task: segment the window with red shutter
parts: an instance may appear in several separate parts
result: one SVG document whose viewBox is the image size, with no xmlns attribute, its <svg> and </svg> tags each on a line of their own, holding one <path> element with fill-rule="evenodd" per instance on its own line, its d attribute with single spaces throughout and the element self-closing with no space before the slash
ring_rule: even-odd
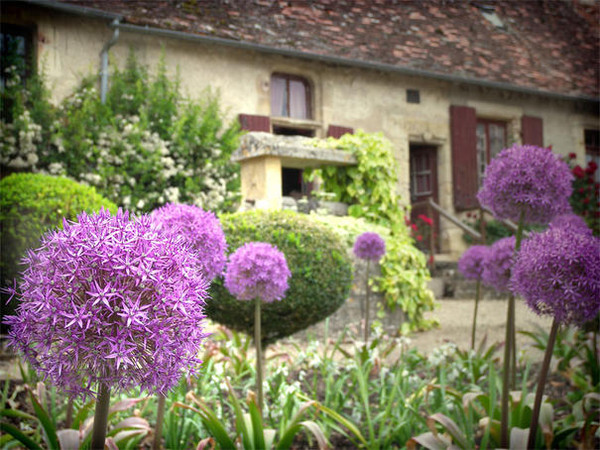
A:
<svg viewBox="0 0 600 450">
<path fill-rule="evenodd" d="M 327 132 L 327 137 L 333 137 L 337 139 L 341 137 L 345 134 L 353 134 L 354 131 L 353 128 L 334 125 L 329 125 Z"/>
<path fill-rule="evenodd" d="M 476 130 L 477 126 L 477 121 L 475 109 L 471 107 L 451 105 L 450 110 L 451 142 L 453 174 L 453 188 L 455 208 L 460 211 L 478 207 L 476 196 L 478 189 L 477 144 Z"/>
<path fill-rule="evenodd" d="M 271 127 L 270 118 L 267 116 L 255 115 L 243 114 L 239 114 L 238 118 L 240 123 L 241 130 L 252 131 L 271 132 Z"/>
<path fill-rule="evenodd" d="M 485 170 L 490 161 L 506 148 L 507 137 L 506 122 L 483 119 L 478 119 L 476 128 L 477 148 L 478 186 L 481 186 Z"/>
<path fill-rule="evenodd" d="M 535 145 L 543 148 L 543 122 L 541 118 L 528 116 L 522 116 L 521 121 L 522 144 Z"/>
<path fill-rule="evenodd" d="M 312 108 L 310 84 L 306 79 L 294 75 L 278 73 L 274 73 L 271 77 L 271 81 L 270 85 L 271 91 L 271 115 L 277 117 L 287 117 L 295 119 L 312 119 Z"/>
</svg>

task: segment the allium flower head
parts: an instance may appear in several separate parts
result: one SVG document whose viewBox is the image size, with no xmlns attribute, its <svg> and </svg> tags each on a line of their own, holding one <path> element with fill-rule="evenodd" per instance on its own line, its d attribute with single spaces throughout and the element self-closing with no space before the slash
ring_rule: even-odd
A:
<svg viewBox="0 0 600 450">
<path fill-rule="evenodd" d="M 557 215 L 570 211 L 569 200 L 572 190 L 571 184 L 573 177 L 567 164 L 548 149 L 529 145 L 515 145 L 504 150 L 492 160 L 486 169 L 482 187 L 477 196 L 481 205 L 490 208 L 498 219 L 508 219 L 518 222 L 523 211 L 524 222 L 530 224 L 547 224 Z"/>
<path fill-rule="evenodd" d="M 550 314 L 560 323 L 582 323 L 595 318 L 600 310 L 600 239 L 568 228 L 553 227 L 542 233 L 535 233 L 524 241 L 514 266 L 511 281 L 513 291 L 521 295 L 532 310 L 539 314 Z"/>
<path fill-rule="evenodd" d="M 230 257 L 226 272 L 224 285 L 233 296 L 240 300 L 252 300 L 258 298 L 265 302 L 271 302 L 282 299 L 288 287 L 288 279 L 291 275 L 284 254 L 271 244 L 259 242 L 251 242 L 245 244 L 236 250 Z"/>
<path fill-rule="evenodd" d="M 160 229 L 167 233 L 178 234 L 191 245 L 198 255 L 198 262 L 203 273 L 209 281 L 222 274 L 225 267 L 227 243 L 219 220 L 213 212 L 203 210 L 196 206 L 181 204 L 167 204 L 155 210 L 151 214 L 152 219 L 156 221 Z"/>
<path fill-rule="evenodd" d="M 586 234 L 593 234 L 591 229 L 587 225 L 584 219 L 580 216 L 576 214 L 572 213 L 568 213 L 557 216 L 553 219 L 549 226 L 551 228 L 567 228 L 572 230 L 578 232 Z"/>
<path fill-rule="evenodd" d="M 484 262 L 489 252 L 489 247 L 482 245 L 474 245 L 465 251 L 458 262 L 458 269 L 466 279 L 477 280 L 481 280 L 484 267 Z"/>
<path fill-rule="evenodd" d="M 381 260 L 385 253 L 385 241 L 377 233 L 371 232 L 365 232 L 356 239 L 353 249 L 355 256 L 361 259 L 375 261 Z"/>
<path fill-rule="evenodd" d="M 195 255 L 180 239 L 161 234 L 148 216 L 132 217 L 120 210 L 114 217 L 106 209 L 92 215 L 80 214 L 77 222 L 64 223 L 64 229 L 46 234 L 39 249 L 30 252 L 24 260 L 26 265 L 19 288 L 13 292 L 21 302 L 15 316 L 9 316 L 5 321 L 10 327 L 10 341 L 39 372 L 66 391 L 75 394 L 94 394 L 93 385 L 100 383 L 119 391 L 138 386 L 151 392 L 165 392 L 179 381 L 182 368 L 193 370 L 200 362 L 197 355 L 205 335 L 202 328 L 204 303 L 207 296 L 208 281 L 195 269 Z"/>
<path fill-rule="evenodd" d="M 516 239 L 512 236 L 497 241 L 489 247 L 487 256 L 484 261 L 484 265 L 482 275 L 482 280 L 485 285 L 492 287 L 499 292 L 508 292 L 512 265 L 514 258 L 515 245 Z"/>
</svg>

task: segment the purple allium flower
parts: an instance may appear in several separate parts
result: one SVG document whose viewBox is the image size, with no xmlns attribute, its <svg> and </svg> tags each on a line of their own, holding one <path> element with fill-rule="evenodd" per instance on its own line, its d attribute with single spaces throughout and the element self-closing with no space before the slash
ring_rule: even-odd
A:
<svg viewBox="0 0 600 450">
<path fill-rule="evenodd" d="M 489 252 L 489 247 L 482 245 L 474 245 L 465 251 L 458 262 L 458 269 L 466 279 L 477 280 L 481 280 L 484 267 L 484 262 Z"/>
<path fill-rule="evenodd" d="M 230 257 L 226 272 L 224 285 L 233 296 L 240 300 L 252 300 L 258 298 L 265 302 L 271 302 L 282 299 L 288 287 L 288 279 L 291 275 L 284 254 L 271 244 L 259 242 L 251 242 L 245 244 L 236 250 Z"/>
<path fill-rule="evenodd" d="M 516 239 L 512 236 L 497 241 L 489 247 L 487 256 L 484 261 L 482 276 L 482 282 L 487 285 L 492 287 L 499 292 L 509 292 L 509 284 L 512 265 L 514 260 L 515 245 Z"/>
<path fill-rule="evenodd" d="M 574 213 L 566 213 L 558 216 L 553 219 L 549 226 L 551 228 L 566 228 L 578 232 L 593 235 L 592 230 L 588 226 L 585 221 L 582 217 Z"/>
<path fill-rule="evenodd" d="M 158 223 L 159 228 L 168 233 L 180 234 L 186 240 L 198 254 L 198 262 L 207 279 L 211 281 L 216 277 L 222 275 L 225 267 L 227 243 L 219 220 L 213 212 L 203 210 L 196 206 L 181 204 L 167 204 L 155 210 L 151 214 L 152 219 Z"/>
<path fill-rule="evenodd" d="M 600 239 L 594 236 L 563 227 L 564 228 L 551 228 L 541 233 L 535 233 L 524 241 L 514 266 L 511 284 L 513 291 L 521 295 L 532 310 L 539 314 L 550 314 L 560 323 L 582 323 L 595 318 L 600 310 Z"/>
<path fill-rule="evenodd" d="M 530 224 L 548 224 L 555 216 L 570 211 L 569 200 L 572 190 L 571 182 L 573 177 L 567 163 L 547 149 L 529 145 L 516 145 L 504 150 L 492 160 L 486 169 L 482 187 L 477 196 L 482 206 L 490 208 L 498 219 L 509 219 L 519 223 L 522 211 L 524 215 L 524 222 Z"/>
<path fill-rule="evenodd" d="M 64 229 L 45 234 L 39 249 L 29 252 L 24 261 L 26 265 L 19 288 L 12 291 L 21 301 L 15 316 L 9 316 L 5 321 L 10 327 L 10 344 L 22 352 L 28 362 L 52 382 L 72 394 L 96 395 L 92 388 L 97 383 L 106 385 L 117 391 L 124 391 L 136 386 L 151 392 L 165 392 L 178 382 L 183 368 L 193 371 L 200 362 L 197 355 L 205 335 L 202 327 L 208 283 L 196 269 L 196 256 L 180 238 L 160 233 L 149 216 L 131 217 L 120 209 L 115 217 L 103 208 L 99 213 L 91 215 L 83 213 L 78 216 L 78 222 L 64 223 Z"/>
<path fill-rule="evenodd" d="M 365 232 L 356 239 L 353 249 L 355 256 L 361 259 L 375 261 L 377 261 L 381 259 L 385 253 L 385 242 L 377 233 L 371 232 Z"/>
</svg>

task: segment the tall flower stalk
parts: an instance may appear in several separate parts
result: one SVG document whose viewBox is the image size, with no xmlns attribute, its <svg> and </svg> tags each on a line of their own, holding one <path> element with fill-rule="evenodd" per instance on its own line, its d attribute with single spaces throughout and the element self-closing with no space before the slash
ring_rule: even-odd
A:
<svg viewBox="0 0 600 450">
<path fill-rule="evenodd" d="M 489 251 L 489 247 L 482 245 L 475 245 L 466 250 L 458 261 L 458 268 L 459 270 L 465 278 L 476 281 L 476 292 L 473 317 L 471 336 L 471 349 L 475 349 L 475 343 L 477 323 L 478 306 L 481 295 L 481 282 L 485 261 Z"/>
<path fill-rule="evenodd" d="M 219 220 L 214 213 L 192 205 L 178 204 L 168 204 L 153 211 L 150 216 L 161 231 L 183 241 L 193 249 L 196 255 L 196 261 L 199 272 L 205 277 L 208 282 L 212 282 L 215 277 L 222 275 L 225 266 L 227 243 Z M 157 416 L 154 436 L 153 449 L 159 449 L 161 445 L 166 396 L 158 394 Z"/>
<path fill-rule="evenodd" d="M 9 341 L 36 370 L 68 394 L 85 396 L 91 395 L 97 398 L 92 448 L 104 448 L 108 408 L 111 392 L 119 392 L 138 387 L 151 393 L 165 393 L 178 382 L 183 368 L 193 374 L 201 362 L 197 356 L 205 335 L 202 325 L 204 319 L 203 310 L 208 284 L 203 276 L 197 272 L 194 252 L 179 240 L 160 233 L 148 216 L 132 217 L 120 210 L 114 217 L 106 209 L 92 215 L 80 214 L 76 223 L 65 223 L 62 230 L 48 233 L 42 238 L 41 247 L 28 253 L 20 286 L 12 293 L 21 300 L 16 316 L 9 316 L 5 321 L 10 327 Z"/>
<path fill-rule="evenodd" d="M 517 237 L 515 241 L 515 255 L 519 250 L 524 224 L 548 224 L 557 216 L 570 211 L 569 198 L 572 191 L 572 175 L 567 164 L 548 149 L 527 145 L 515 145 L 503 151 L 493 159 L 486 169 L 482 187 L 478 194 L 478 198 L 482 206 L 491 209 L 497 219 L 508 219 L 518 223 Z M 508 302 L 504 361 L 501 430 L 501 446 L 508 447 L 509 395 L 510 388 L 509 375 L 512 365 L 513 381 L 516 377 L 515 298 L 511 295 Z"/>
<path fill-rule="evenodd" d="M 353 251 L 356 257 L 367 261 L 365 288 L 365 300 L 364 315 L 362 318 L 364 322 L 364 341 L 366 346 L 368 341 L 370 332 L 370 320 L 369 316 L 370 310 L 370 286 L 369 282 L 370 274 L 370 268 L 371 262 L 377 262 L 385 255 L 385 242 L 377 233 L 371 232 L 365 232 L 358 237 L 354 244 Z"/>
<path fill-rule="evenodd" d="M 263 368 L 261 318 L 261 302 L 271 302 L 282 299 L 288 288 L 288 280 L 291 275 L 284 254 L 271 244 L 259 242 L 252 242 L 243 245 L 230 256 L 225 275 L 225 286 L 231 294 L 239 300 L 253 300 L 255 304 L 254 325 L 254 340 L 256 352 L 256 385 L 259 409 L 263 410 L 264 401 L 263 394 Z"/>
<path fill-rule="evenodd" d="M 535 313 L 553 316 L 553 321 L 543 362 L 539 376 L 529 434 L 528 448 L 535 448 L 539 418 L 545 384 L 559 327 L 564 324 L 581 324 L 595 317 L 600 310 L 600 239 L 594 237 L 589 233 L 575 228 L 555 226 L 542 233 L 537 233 L 525 240 L 515 263 L 511 280 L 513 289 L 523 297 L 526 303 Z"/>
</svg>

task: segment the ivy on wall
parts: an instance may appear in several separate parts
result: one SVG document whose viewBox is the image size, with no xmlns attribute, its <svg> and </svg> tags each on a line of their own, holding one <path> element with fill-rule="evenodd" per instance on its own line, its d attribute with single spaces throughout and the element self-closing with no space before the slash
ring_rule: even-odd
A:
<svg viewBox="0 0 600 450">
<path fill-rule="evenodd" d="M 392 309 L 398 307 L 404 311 L 408 319 L 401 329 L 403 333 L 430 328 L 436 325 L 437 321 L 423 317 L 426 311 L 433 311 L 435 304 L 433 295 L 426 285 L 430 277 L 425 255 L 416 248 L 404 220 L 404 211 L 400 203 L 401 199 L 397 192 L 397 163 L 392 152 L 392 144 L 380 133 L 372 134 L 359 130 L 354 134 L 346 134 L 339 139 L 329 138 L 328 140 L 315 142 L 316 146 L 341 149 L 353 153 L 358 165 L 349 167 L 327 167 L 311 171 L 308 175 L 312 180 L 317 176 L 323 181 L 322 190 L 336 194 L 336 200 L 350 204 L 348 211 L 351 216 L 365 219 L 373 224 L 386 227 L 389 231 L 386 241 L 386 254 L 381 261 L 381 276 L 376 280 L 374 288 L 383 294 L 387 306 Z"/>
</svg>

